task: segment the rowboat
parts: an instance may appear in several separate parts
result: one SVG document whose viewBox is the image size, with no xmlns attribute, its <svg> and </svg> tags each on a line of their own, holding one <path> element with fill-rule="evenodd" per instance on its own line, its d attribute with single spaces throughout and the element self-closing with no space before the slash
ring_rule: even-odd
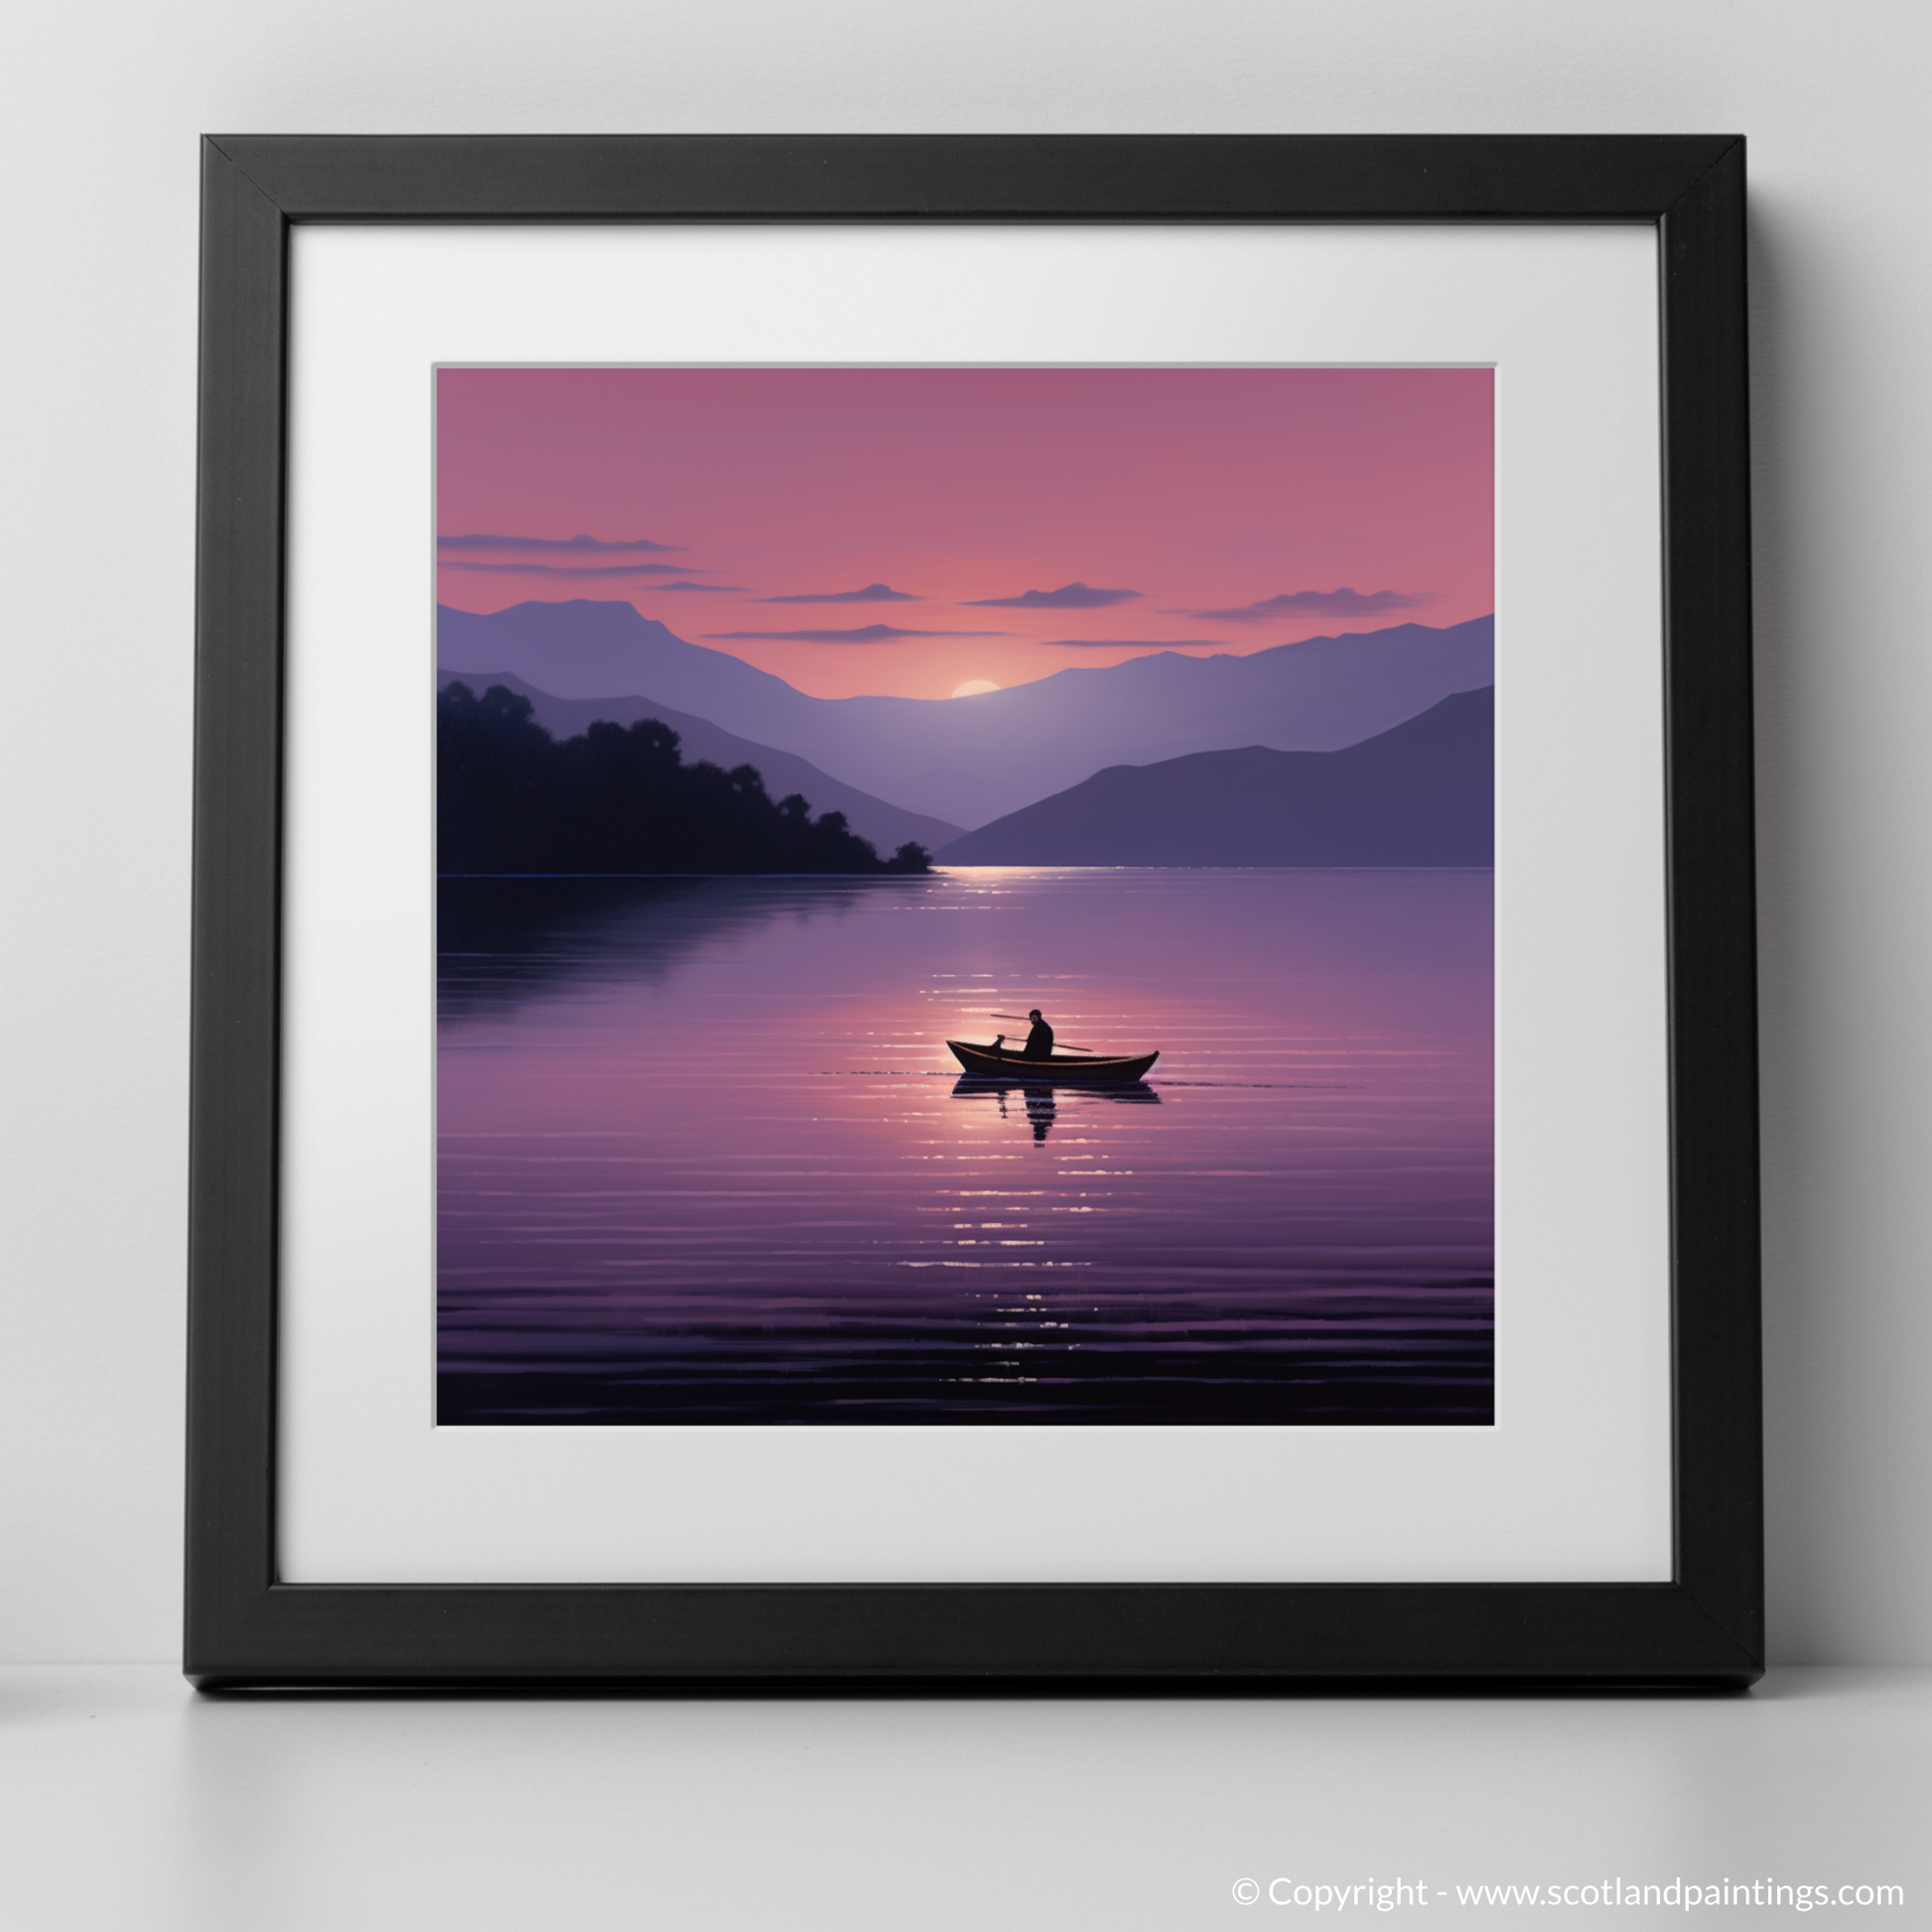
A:
<svg viewBox="0 0 1932 1932">
<path fill-rule="evenodd" d="M 950 1039 L 945 1043 L 968 1073 L 1012 1081 L 1029 1079 L 1055 1083 L 1137 1081 L 1143 1078 L 1159 1057 L 1159 1050 L 1135 1056 L 1055 1055 L 1045 1059 L 1032 1059 L 994 1047 Z"/>
</svg>

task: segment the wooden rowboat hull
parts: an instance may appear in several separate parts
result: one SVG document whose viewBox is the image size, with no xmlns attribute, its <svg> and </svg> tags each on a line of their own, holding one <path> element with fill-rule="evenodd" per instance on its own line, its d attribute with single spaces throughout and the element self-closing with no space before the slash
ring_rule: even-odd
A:
<svg viewBox="0 0 1932 1932">
<path fill-rule="evenodd" d="M 1050 1083 L 1136 1081 L 1143 1078 L 1159 1057 L 1159 1050 L 1140 1055 L 1115 1057 L 1056 1055 L 1049 1059 L 1033 1059 L 949 1038 L 945 1044 L 968 1073 L 1012 1081 L 1036 1080 Z"/>
</svg>

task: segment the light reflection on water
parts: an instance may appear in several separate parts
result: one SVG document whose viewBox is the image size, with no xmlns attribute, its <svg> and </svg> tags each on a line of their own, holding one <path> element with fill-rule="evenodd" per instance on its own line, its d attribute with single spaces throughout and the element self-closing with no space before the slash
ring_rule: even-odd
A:
<svg viewBox="0 0 1932 1932">
<path fill-rule="evenodd" d="M 1484 871 L 976 871 L 920 879 L 445 883 L 439 1054 L 441 1420 L 470 1423 L 1484 1423 L 1490 1419 L 1490 876 Z M 1068 1043 L 1162 1054 L 1146 1084 L 1114 1088 L 963 1079 L 942 1042 L 1015 1031 L 989 1016 L 1039 1005 Z"/>
</svg>

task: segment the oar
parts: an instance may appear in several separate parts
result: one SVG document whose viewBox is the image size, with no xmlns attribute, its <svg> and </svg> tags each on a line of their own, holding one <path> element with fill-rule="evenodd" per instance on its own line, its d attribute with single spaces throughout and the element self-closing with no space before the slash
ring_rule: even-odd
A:
<svg viewBox="0 0 1932 1932">
<path fill-rule="evenodd" d="M 1072 1044 L 1056 1038 L 1054 1044 L 1067 1050 L 1092 1053 L 1098 1050 Z M 994 1013 L 990 1017 L 1012 1021 L 1024 1025 L 1032 1025 L 1031 1021 L 1025 1017 Z"/>
</svg>

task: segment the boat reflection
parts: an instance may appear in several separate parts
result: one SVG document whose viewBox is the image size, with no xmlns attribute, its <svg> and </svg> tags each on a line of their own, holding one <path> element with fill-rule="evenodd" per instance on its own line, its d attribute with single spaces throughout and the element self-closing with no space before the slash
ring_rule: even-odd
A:
<svg viewBox="0 0 1932 1932">
<path fill-rule="evenodd" d="M 950 1095 L 955 1099 L 994 1099 L 1002 1119 L 1025 1117 L 1035 1143 L 1043 1143 L 1058 1114 L 1058 1095 L 1063 1092 L 1080 1102 L 1093 1101 L 1143 1106 L 1162 1104 L 1158 1091 L 1142 1082 L 1104 1083 L 1078 1080 L 1059 1083 L 1035 1079 L 1018 1080 L 963 1073 L 956 1081 Z M 1017 1115 L 1010 1105 L 1010 1098 L 1018 1094 L 1024 1106 L 1024 1116 Z"/>
</svg>

